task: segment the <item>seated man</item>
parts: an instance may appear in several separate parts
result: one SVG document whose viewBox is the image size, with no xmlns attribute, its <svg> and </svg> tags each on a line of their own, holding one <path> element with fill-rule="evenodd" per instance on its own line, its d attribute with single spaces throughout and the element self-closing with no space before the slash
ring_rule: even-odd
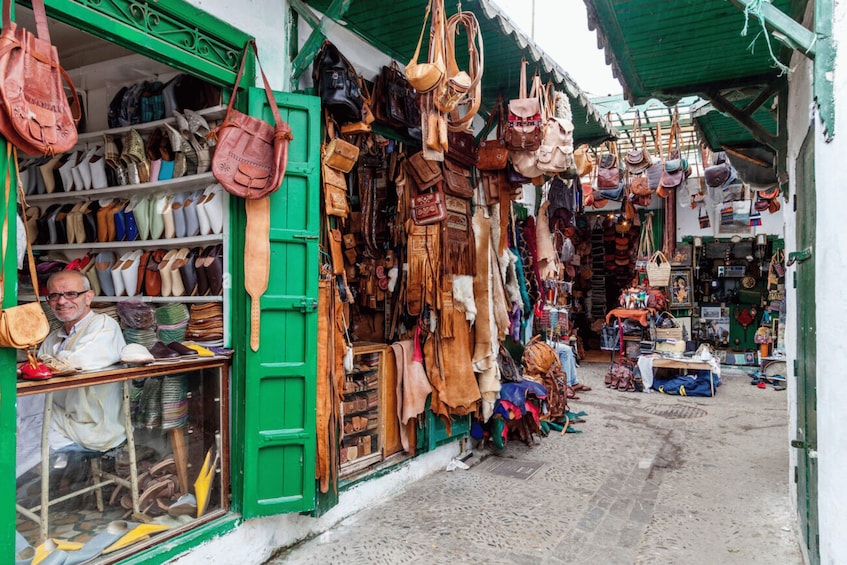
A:
<svg viewBox="0 0 847 565">
<path fill-rule="evenodd" d="M 49 305 L 63 326 L 51 332 L 39 348 L 39 358 L 51 357 L 82 370 L 102 369 L 118 362 L 125 342 L 119 325 L 110 316 L 92 313 L 90 306 L 94 296 L 88 279 L 78 271 L 62 271 L 51 276 L 47 283 Z M 62 449 L 84 449 L 96 451 L 107 451 L 122 444 L 126 438 L 123 424 L 121 383 L 109 383 L 54 392 L 49 440 L 51 451 Z M 18 397 L 18 447 L 17 476 L 39 462 L 41 454 L 41 431 L 44 407 L 44 394 Z"/>
<path fill-rule="evenodd" d="M 577 368 L 574 350 L 572 346 L 566 342 L 548 342 L 555 350 L 559 358 L 563 370 L 567 376 L 567 386 L 571 387 L 575 392 L 582 391 L 590 391 L 591 387 L 578 382 L 577 373 Z"/>
</svg>

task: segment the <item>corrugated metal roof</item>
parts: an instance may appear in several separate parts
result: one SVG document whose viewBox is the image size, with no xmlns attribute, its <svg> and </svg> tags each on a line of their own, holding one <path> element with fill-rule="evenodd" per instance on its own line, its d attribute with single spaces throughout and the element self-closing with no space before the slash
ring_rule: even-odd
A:
<svg viewBox="0 0 847 565">
<path fill-rule="evenodd" d="M 473 12 L 479 21 L 484 45 L 483 106 L 488 108 L 500 93 L 506 100 L 517 97 L 521 59 L 525 57 L 530 62 L 529 73 L 539 70 L 544 81 L 551 80 L 570 97 L 573 115 L 575 143 L 597 143 L 618 135 L 565 70 L 534 43 L 494 4 L 486 0 L 463 0 L 462 8 Z M 350 0 L 349 7 L 341 19 L 345 27 L 391 57 L 404 64 L 410 60 L 414 52 L 426 9 L 427 0 L 396 0 L 388 4 L 383 0 Z M 307 0 L 307 4 L 322 12 L 327 12 L 331 0 Z M 455 4 L 448 2 L 446 8 L 448 17 L 457 11 Z M 459 44 L 457 57 L 466 56 L 464 46 Z"/>
<path fill-rule="evenodd" d="M 751 133 L 734 119 L 717 111 L 708 102 L 704 102 L 693 110 L 692 116 L 699 131 L 701 140 L 713 151 L 719 151 L 724 146 L 740 148 L 761 145 L 751 137 Z M 777 121 L 775 113 L 772 109 L 774 104 L 774 99 L 772 98 L 752 113 L 752 118 L 765 129 L 773 135 L 777 134 Z M 752 101 L 753 97 L 744 97 L 732 102 L 736 107 L 743 108 Z"/>
</svg>

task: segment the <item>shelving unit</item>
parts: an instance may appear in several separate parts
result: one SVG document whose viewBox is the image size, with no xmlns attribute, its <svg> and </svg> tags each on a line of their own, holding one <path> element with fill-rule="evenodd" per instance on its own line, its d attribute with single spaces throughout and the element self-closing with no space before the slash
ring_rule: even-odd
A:
<svg viewBox="0 0 847 565">
<path fill-rule="evenodd" d="M 132 249 L 168 247 L 193 247 L 199 245 L 209 245 L 224 242 L 223 234 L 211 234 L 209 235 L 167 239 L 122 241 L 77 243 L 73 244 L 51 244 L 33 245 L 33 251 L 60 251 L 83 250 Z"/>
<path fill-rule="evenodd" d="M 353 346 L 353 371 L 345 374 L 343 400 L 341 404 L 342 426 L 340 476 L 347 476 L 382 461 L 384 440 L 382 430 L 383 416 L 381 410 L 382 389 L 384 385 L 387 360 L 387 346 L 383 344 L 359 343 Z"/>
<path fill-rule="evenodd" d="M 35 194 L 27 196 L 27 204 L 37 205 L 42 202 L 91 200 L 109 197 L 122 197 L 127 198 L 141 191 L 159 194 L 185 192 L 195 188 L 200 188 L 216 182 L 215 178 L 211 172 L 201 174 L 181 177 L 170 180 L 118 186 L 112 186 L 107 188 L 65 192 L 55 192 L 47 194 Z"/>
</svg>

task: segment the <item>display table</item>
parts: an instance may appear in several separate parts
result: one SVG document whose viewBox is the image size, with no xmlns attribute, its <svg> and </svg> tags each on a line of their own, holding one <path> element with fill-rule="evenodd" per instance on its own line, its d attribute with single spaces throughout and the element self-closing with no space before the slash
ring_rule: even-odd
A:
<svg viewBox="0 0 847 565">
<path fill-rule="evenodd" d="M 131 494 L 133 519 L 145 521 L 144 510 L 139 504 L 139 478 L 136 466 L 136 442 L 130 407 L 130 387 L 133 380 L 177 375 L 196 374 L 200 382 L 208 382 L 214 377 L 215 384 L 211 385 L 210 404 L 199 408 L 205 412 L 212 411 L 216 415 L 207 421 L 196 423 L 195 442 L 203 436 L 204 425 L 219 432 L 221 440 L 220 451 L 228 454 L 228 416 L 229 410 L 228 387 L 229 357 L 210 357 L 160 361 L 144 365 L 116 365 L 100 370 L 79 372 L 37 381 L 17 380 L 17 395 L 21 397 L 44 393 L 40 452 L 41 486 L 40 505 L 29 508 L 16 503 L 18 512 L 39 525 L 41 541 L 49 537 L 49 506 L 87 492 L 95 491 L 98 512 L 103 512 L 102 487 L 117 484 L 126 487 Z M 50 474 L 48 437 L 54 409 L 53 395 L 58 392 L 108 383 L 120 383 L 122 387 L 123 426 L 126 434 L 126 449 L 129 459 L 129 479 L 124 479 L 100 469 L 98 459 L 92 458 L 93 485 L 59 498 L 51 499 L 47 479 Z M 176 427 L 167 430 L 173 454 L 174 464 L 181 492 L 186 493 L 190 490 L 188 448 L 183 427 Z M 221 466 L 222 477 L 228 482 L 228 466 L 224 461 Z M 194 451 L 205 452 L 208 447 L 204 444 Z"/>
<path fill-rule="evenodd" d="M 714 397 L 714 391 L 713 366 L 708 363 L 696 360 L 676 359 L 661 357 L 657 357 L 652 360 L 652 368 L 691 370 L 709 370 L 711 396 Z"/>
</svg>

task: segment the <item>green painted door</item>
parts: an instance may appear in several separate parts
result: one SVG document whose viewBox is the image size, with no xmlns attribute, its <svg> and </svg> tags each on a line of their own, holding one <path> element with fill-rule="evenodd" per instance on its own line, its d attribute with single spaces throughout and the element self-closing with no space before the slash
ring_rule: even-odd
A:
<svg viewBox="0 0 847 565">
<path fill-rule="evenodd" d="M 271 262 L 268 288 L 261 300 L 261 337 L 259 350 L 255 353 L 246 345 L 245 356 L 243 462 L 243 514 L 248 517 L 312 510 L 315 497 L 316 417 L 317 307 L 319 272 L 319 220 L 320 99 L 316 97 L 296 94 L 274 93 L 282 118 L 291 126 L 294 138 L 290 145 L 287 171 L 281 188 L 271 196 Z M 248 113 L 274 123 L 264 90 L 253 88 L 248 91 Z M 233 294 L 244 298 L 247 313 L 250 308 L 250 297 L 240 291 Z M 249 339 L 242 334 L 233 338 L 245 345 Z M 241 262 L 241 255 L 234 250 L 232 260 Z M 244 331 L 249 333 L 245 319 Z"/>
<path fill-rule="evenodd" d="M 797 347 L 798 357 L 796 365 L 797 387 L 797 425 L 795 441 L 791 444 L 798 449 L 796 474 L 797 488 L 797 505 L 801 530 L 808 552 L 811 565 L 820 563 L 818 532 L 817 435 L 816 422 L 816 313 L 815 290 L 815 261 L 816 197 L 814 167 L 814 130 L 810 128 L 797 159 L 796 220 L 797 251 L 788 256 L 796 261 L 795 281 L 797 301 Z"/>
</svg>

